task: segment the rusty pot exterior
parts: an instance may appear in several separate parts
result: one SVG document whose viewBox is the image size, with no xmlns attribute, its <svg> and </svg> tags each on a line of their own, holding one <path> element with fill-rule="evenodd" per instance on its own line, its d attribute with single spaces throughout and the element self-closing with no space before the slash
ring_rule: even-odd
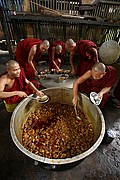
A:
<svg viewBox="0 0 120 180">
<path fill-rule="evenodd" d="M 34 112 L 35 108 L 43 105 L 34 100 L 31 100 L 29 97 L 20 102 L 15 109 L 12 115 L 10 125 L 10 131 L 12 139 L 15 144 L 18 148 L 20 150 L 25 154 L 36 161 L 39 161 L 43 163 L 49 164 L 53 164 L 58 165 L 67 164 L 78 161 L 83 159 L 95 151 L 102 141 L 104 136 L 105 130 L 105 123 L 104 118 L 100 109 L 95 105 L 90 102 L 89 98 L 82 94 L 79 94 L 79 108 L 81 108 L 84 112 L 84 113 L 88 115 L 91 120 L 91 122 L 93 126 L 95 135 L 94 138 L 94 144 L 86 151 L 80 154 L 71 158 L 59 159 L 51 159 L 36 155 L 33 153 L 27 150 L 22 144 L 22 130 L 26 122 L 28 117 L 31 112 Z M 46 103 L 63 103 L 72 105 L 73 94 L 72 89 L 55 87 L 57 88 L 52 88 L 44 89 L 43 92 L 50 97 L 50 101 Z"/>
</svg>

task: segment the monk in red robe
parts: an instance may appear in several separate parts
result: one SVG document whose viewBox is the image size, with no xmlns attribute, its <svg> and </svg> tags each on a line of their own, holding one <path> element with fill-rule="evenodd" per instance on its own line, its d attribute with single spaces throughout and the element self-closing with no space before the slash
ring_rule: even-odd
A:
<svg viewBox="0 0 120 180">
<path fill-rule="evenodd" d="M 98 96 L 101 100 L 100 108 L 103 108 L 108 98 L 108 94 L 112 86 L 115 84 L 117 75 L 116 70 L 114 67 L 110 66 L 106 66 L 102 63 L 95 63 L 92 68 L 93 69 L 89 70 L 81 76 L 74 82 L 73 89 L 73 96 L 74 94 L 73 103 L 75 105 L 77 105 L 78 99 L 78 91 L 82 93 L 84 93 L 89 96 L 91 92 L 95 92 L 98 93 Z"/>
<path fill-rule="evenodd" d="M 16 59 L 18 62 L 21 68 L 22 67 L 23 67 L 26 75 L 26 78 L 29 80 L 33 80 L 35 76 L 39 75 L 38 74 L 38 70 L 37 72 L 36 67 L 35 61 L 41 60 L 40 59 L 42 55 L 42 52 L 47 51 L 49 47 L 49 41 L 45 40 L 44 41 L 37 39 L 29 38 L 27 38 L 18 43 L 16 53 Z"/>
<path fill-rule="evenodd" d="M 61 41 L 54 41 L 56 42 L 52 42 L 51 41 L 50 46 L 48 50 L 49 62 L 49 66 L 50 70 L 53 69 L 59 70 L 62 66 L 64 61 L 65 47 L 65 43 Z"/>
<path fill-rule="evenodd" d="M 7 66 L 6 70 L 7 70 L 0 78 L 0 99 L 1 97 L 4 101 L 7 108 L 9 107 L 9 110 L 10 112 L 14 110 L 14 109 L 21 100 L 31 94 L 35 92 L 38 96 L 43 96 L 44 94 L 35 87 L 33 83 L 27 80 L 24 72 L 23 68 L 20 68 L 19 63 L 13 60 L 9 60 L 6 65 Z"/>
<path fill-rule="evenodd" d="M 115 107 L 119 109 L 120 107 L 120 78 L 114 90 L 113 94 L 114 96 L 118 101 L 115 106 L 117 106 Z"/>
<path fill-rule="evenodd" d="M 86 71 L 91 69 L 96 62 L 98 62 L 98 58 L 97 45 L 93 42 L 89 40 L 79 40 L 75 43 L 72 39 L 70 39 L 66 41 L 66 45 L 67 47 L 70 51 L 70 62 L 72 69 L 72 74 L 75 75 L 77 74 L 79 76 L 83 75 Z M 75 55 L 77 55 L 78 63 L 77 69 L 75 69 L 74 62 L 73 62 L 75 59 Z"/>
</svg>

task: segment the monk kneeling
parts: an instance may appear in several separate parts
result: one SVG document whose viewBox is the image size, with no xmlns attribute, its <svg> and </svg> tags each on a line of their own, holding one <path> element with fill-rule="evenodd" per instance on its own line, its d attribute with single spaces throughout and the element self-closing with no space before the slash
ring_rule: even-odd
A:
<svg viewBox="0 0 120 180">
<path fill-rule="evenodd" d="M 81 76 L 74 82 L 73 89 L 73 104 L 76 105 L 77 105 L 78 99 L 78 91 L 79 91 L 88 95 L 89 96 L 91 92 L 95 92 L 98 93 L 98 97 L 102 100 L 100 105 L 100 108 L 104 108 L 103 107 L 106 102 L 108 98 L 108 93 L 116 81 L 116 71 L 114 67 L 110 66 L 106 66 L 102 63 L 97 63 L 95 64 L 94 64 L 91 70 L 89 70 Z"/>
</svg>

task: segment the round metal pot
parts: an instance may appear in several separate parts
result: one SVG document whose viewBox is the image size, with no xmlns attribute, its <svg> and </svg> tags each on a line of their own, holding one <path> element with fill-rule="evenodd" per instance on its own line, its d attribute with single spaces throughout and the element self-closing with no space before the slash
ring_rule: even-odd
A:
<svg viewBox="0 0 120 180">
<path fill-rule="evenodd" d="M 79 94 L 79 107 L 83 110 L 85 114 L 87 114 L 91 120 L 94 130 L 94 144 L 86 151 L 78 155 L 71 158 L 59 159 L 52 159 L 46 158 L 36 155 L 33 153 L 27 150 L 22 144 L 22 129 L 24 126 L 30 113 L 34 111 L 36 107 L 44 105 L 39 103 L 35 100 L 31 100 L 29 97 L 25 99 L 17 106 L 12 115 L 10 125 L 10 131 L 12 138 L 12 139 L 17 147 L 25 154 L 36 161 L 43 162 L 41 163 L 60 165 L 64 164 L 68 164 L 82 160 L 89 155 L 94 151 L 95 151 L 102 141 L 104 136 L 105 130 L 105 125 L 104 118 L 100 109 L 95 105 L 90 102 L 89 98 L 82 94 Z M 46 103 L 53 103 L 57 102 L 61 103 L 70 104 L 72 105 L 72 101 L 73 95 L 72 89 L 62 88 L 57 87 L 55 88 L 50 88 L 43 90 L 44 93 L 50 97 L 50 101 Z"/>
</svg>

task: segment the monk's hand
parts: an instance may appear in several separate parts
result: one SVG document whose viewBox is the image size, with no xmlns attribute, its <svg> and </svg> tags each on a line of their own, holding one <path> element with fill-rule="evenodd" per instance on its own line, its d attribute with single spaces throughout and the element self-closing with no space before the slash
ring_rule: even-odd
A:
<svg viewBox="0 0 120 180">
<path fill-rule="evenodd" d="M 35 76 L 38 76 L 38 71 L 36 69 L 34 72 Z"/>
<path fill-rule="evenodd" d="M 72 70 L 71 73 L 72 76 L 75 76 L 76 75 L 76 71 L 74 70 Z"/>
<path fill-rule="evenodd" d="M 61 65 L 61 59 L 58 58 L 58 61 Z"/>
<path fill-rule="evenodd" d="M 103 93 L 101 92 L 98 93 L 98 98 L 102 100 L 103 96 Z"/>
<path fill-rule="evenodd" d="M 22 91 L 18 91 L 17 94 L 19 97 L 23 97 L 24 98 L 28 96 L 26 93 Z"/>
<path fill-rule="evenodd" d="M 36 94 L 41 97 L 45 95 L 44 94 L 42 91 L 37 91 Z"/>
<path fill-rule="evenodd" d="M 73 105 L 76 106 L 77 106 L 78 100 L 77 96 L 76 98 L 75 96 L 72 101 Z"/>
<path fill-rule="evenodd" d="M 56 73 L 59 73 L 60 72 L 60 68 L 57 68 L 56 71 Z"/>
</svg>

